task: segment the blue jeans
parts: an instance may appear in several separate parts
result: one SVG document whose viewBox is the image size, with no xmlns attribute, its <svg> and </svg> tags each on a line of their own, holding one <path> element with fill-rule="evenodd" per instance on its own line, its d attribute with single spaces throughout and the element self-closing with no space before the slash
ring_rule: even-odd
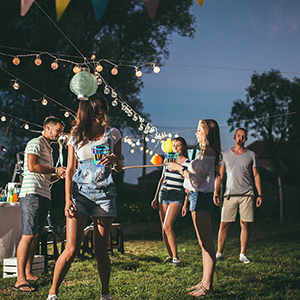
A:
<svg viewBox="0 0 300 300">
<path fill-rule="evenodd" d="M 26 194 L 25 197 L 20 198 L 20 204 L 22 224 L 22 235 L 35 235 L 38 233 L 42 235 L 49 208 L 50 200 L 47 198 L 37 194 Z"/>
<path fill-rule="evenodd" d="M 190 194 L 188 200 L 189 198 L 189 204 L 190 202 L 189 209 L 191 211 L 203 211 L 211 213 L 213 208 L 213 193 L 193 192 L 195 193 Z"/>
<path fill-rule="evenodd" d="M 164 204 L 168 205 L 171 203 L 175 203 L 181 206 L 183 204 L 185 193 L 184 194 L 184 189 L 178 190 L 176 190 L 172 189 L 168 190 L 162 187 L 159 192 L 158 198 L 158 202 Z"/>
</svg>

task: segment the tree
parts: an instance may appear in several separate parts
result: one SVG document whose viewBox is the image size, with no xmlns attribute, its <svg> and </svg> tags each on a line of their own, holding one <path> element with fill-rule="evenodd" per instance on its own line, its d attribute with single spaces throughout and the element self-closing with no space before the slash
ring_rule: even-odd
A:
<svg viewBox="0 0 300 300">
<path fill-rule="evenodd" d="M 300 92 L 300 82 L 298 78 L 295 78 L 291 81 L 282 77 L 280 71 L 272 69 L 271 71 L 260 74 L 254 73 L 251 79 L 251 84 L 247 89 L 246 100 L 235 100 L 231 112 L 231 117 L 227 121 L 231 127 L 231 131 L 243 125 L 246 129 L 252 130 L 252 137 L 261 138 L 264 140 L 266 149 L 270 156 L 278 182 L 280 201 L 280 215 L 281 223 L 283 220 L 283 210 L 282 179 L 283 170 L 280 163 L 288 159 L 282 150 L 285 144 L 295 138 L 296 132 L 299 132 L 299 117 L 295 113 L 295 108 L 299 108 Z"/>
<path fill-rule="evenodd" d="M 193 38 L 195 29 L 195 18 L 189 12 L 193 0 L 166 0 L 160 2 L 154 20 L 150 20 L 143 1 L 137 0 L 126 1 L 120 0 L 110 0 L 105 12 L 100 21 L 95 20 L 91 1 L 72 0 L 59 21 L 55 23 L 57 27 L 47 18 L 43 11 L 53 20 L 56 20 L 55 1 L 35 1 L 27 13 L 25 17 L 20 17 L 20 0 L 14 0 L 9 1 L 1 1 L 0 8 L 1 31 L 0 40 L 0 67 L 29 85 L 20 84 L 20 89 L 16 91 L 11 88 L 11 80 L 15 78 L 1 70 L 0 91 L 0 110 L 41 125 L 45 117 L 52 114 L 64 119 L 64 109 L 54 102 L 50 101 L 46 107 L 41 104 L 42 95 L 37 90 L 61 103 L 75 112 L 78 106 L 78 100 L 70 91 L 68 85 L 73 74 L 72 69 L 74 65 L 60 62 L 57 70 L 51 70 L 50 65 L 54 59 L 49 53 L 56 57 L 75 62 L 81 63 L 85 60 L 80 54 L 89 59 L 93 53 L 98 59 L 103 58 L 108 59 L 119 65 L 119 74 L 113 77 L 110 72 L 111 65 L 103 63 L 104 69 L 101 73 L 106 80 L 129 105 L 142 116 L 149 120 L 149 115 L 143 112 L 143 105 L 139 96 L 143 83 L 142 79 L 136 77 L 134 68 L 122 67 L 126 61 L 135 66 L 145 62 L 153 62 L 161 66 L 169 55 L 168 46 L 171 42 L 171 34 L 176 33 L 184 37 Z M 4 157 L 10 166 L 15 159 L 15 153 L 23 150 L 26 143 L 34 134 L 19 128 L 24 123 L 14 119 L 11 124 L 5 143 L 8 150 Z M 109 115 L 112 126 L 119 128 L 123 133 L 128 130 L 135 134 L 138 124 L 128 117 L 119 109 L 112 108 Z M 38 67 L 33 63 L 34 57 L 21 57 L 32 53 L 40 53 L 43 63 Z M 14 55 L 20 55 L 21 63 L 17 66 L 11 63 Z M 0 132 L 4 134 L 5 130 L 5 123 L 0 122 Z M 143 72 L 149 71 L 153 66 L 147 65 L 143 67 Z M 64 37 L 61 31 L 71 40 L 75 47 Z M 69 122 L 65 131 L 71 130 Z M 103 91 L 103 85 L 98 88 Z M 113 99 L 108 97 L 109 103 Z"/>
</svg>

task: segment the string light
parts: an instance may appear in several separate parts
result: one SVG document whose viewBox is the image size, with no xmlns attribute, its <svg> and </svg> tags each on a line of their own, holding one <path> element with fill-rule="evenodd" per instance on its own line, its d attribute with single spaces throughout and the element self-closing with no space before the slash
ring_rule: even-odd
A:
<svg viewBox="0 0 300 300">
<path fill-rule="evenodd" d="M 24 125 L 24 129 L 27 130 L 29 129 L 29 125 L 27 123 Z"/>
<path fill-rule="evenodd" d="M 115 67 L 111 70 L 111 74 L 113 75 L 117 75 L 118 74 L 118 70 L 117 66 L 113 66 Z"/>
<path fill-rule="evenodd" d="M 137 68 L 136 67 L 135 72 L 136 77 L 138 77 L 138 78 L 142 76 L 142 72 Z"/>
<path fill-rule="evenodd" d="M 20 86 L 19 87 L 19 83 L 15 80 L 13 84 L 13 88 L 16 90 L 18 90 Z"/>
<path fill-rule="evenodd" d="M 147 142 L 149 142 L 149 137 L 147 135 L 145 138 L 146 143 Z"/>
<path fill-rule="evenodd" d="M 77 64 L 73 67 L 73 72 L 76 74 L 80 72 L 81 70 L 80 66 Z"/>
<path fill-rule="evenodd" d="M 114 107 L 118 105 L 118 101 L 115 99 L 116 100 L 112 101 L 112 106 L 114 106 Z"/>
<path fill-rule="evenodd" d="M 58 62 L 56 58 L 54 62 L 52 62 L 51 67 L 54 71 L 55 70 L 58 68 Z"/>
<path fill-rule="evenodd" d="M 70 115 L 71 114 L 67 111 L 65 111 L 64 115 L 67 119 Z"/>
<path fill-rule="evenodd" d="M 157 142 L 156 141 L 155 138 L 152 138 L 151 141 L 153 143 Z"/>
<path fill-rule="evenodd" d="M 12 61 L 15 66 L 16 64 L 16 66 L 20 64 L 20 59 L 18 57 L 14 57 Z"/>
<path fill-rule="evenodd" d="M 132 147 L 130 151 L 133 155 L 134 152 L 134 149 Z"/>
<path fill-rule="evenodd" d="M 103 66 L 101 64 L 97 64 L 96 69 L 99 73 L 100 72 L 103 70 Z"/>
<path fill-rule="evenodd" d="M 149 153 L 151 155 L 153 155 L 153 151 L 151 149 Z"/>
<path fill-rule="evenodd" d="M 144 149 L 143 145 L 142 147 L 141 145 L 140 150 L 143 151 Z"/>
<path fill-rule="evenodd" d="M 155 73 L 159 73 L 160 72 L 160 68 L 154 64 L 153 65 L 153 72 Z"/>
<path fill-rule="evenodd" d="M 6 121 L 6 117 L 4 115 L 1 117 L 1 121 L 4 122 Z"/>
<path fill-rule="evenodd" d="M 111 92 L 111 96 L 112 98 L 116 98 L 117 97 L 117 93 L 113 90 Z"/>
<path fill-rule="evenodd" d="M 42 63 L 42 61 L 40 57 L 38 56 L 40 55 L 37 55 L 35 60 L 34 61 L 34 62 L 36 66 L 40 66 Z"/>
<path fill-rule="evenodd" d="M 43 96 L 42 103 L 41 101 L 42 105 L 46 106 L 48 103 L 47 99 L 44 97 Z"/>
<path fill-rule="evenodd" d="M 99 76 L 99 78 L 97 78 L 97 84 L 100 85 L 104 82 L 102 80 Z"/>
<path fill-rule="evenodd" d="M 138 140 L 136 143 L 137 147 L 138 146 L 140 145 L 140 141 Z"/>
<path fill-rule="evenodd" d="M 91 57 L 92 60 L 95 60 L 96 59 L 96 55 L 93 54 Z"/>
<path fill-rule="evenodd" d="M 106 95 L 110 93 L 110 91 L 108 87 L 109 86 L 105 86 L 105 88 L 103 92 L 105 93 L 103 94 L 107 94 Z"/>
<path fill-rule="evenodd" d="M 179 136 L 179 134 L 177 132 L 174 136 L 174 138 L 178 138 Z"/>
<path fill-rule="evenodd" d="M 133 121 L 137 121 L 138 119 L 137 115 L 135 114 L 132 119 Z"/>
<path fill-rule="evenodd" d="M 148 154 L 149 153 L 149 149 L 148 148 L 144 151 Z"/>
</svg>

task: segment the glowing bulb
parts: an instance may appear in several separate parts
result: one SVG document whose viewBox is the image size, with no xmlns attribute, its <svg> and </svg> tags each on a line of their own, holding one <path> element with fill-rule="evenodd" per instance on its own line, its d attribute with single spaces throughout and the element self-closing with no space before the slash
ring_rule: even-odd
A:
<svg viewBox="0 0 300 300">
<path fill-rule="evenodd" d="M 20 64 L 20 59 L 18 57 L 14 57 L 12 61 L 15 66 L 16 64 L 16 66 Z"/>
<path fill-rule="evenodd" d="M 91 57 L 92 60 L 95 60 L 96 56 L 96 55 L 93 54 Z"/>
<path fill-rule="evenodd" d="M 115 99 L 116 100 L 112 101 L 112 106 L 114 106 L 114 107 L 118 105 L 118 101 Z"/>
<path fill-rule="evenodd" d="M 144 131 L 144 134 L 148 134 L 148 130 L 146 128 Z"/>
<path fill-rule="evenodd" d="M 81 70 L 81 69 L 77 63 L 73 68 L 73 72 L 76 74 L 80 72 Z"/>
<path fill-rule="evenodd" d="M 134 153 L 134 149 L 132 147 L 130 151 L 132 153 Z"/>
<path fill-rule="evenodd" d="M 45 97 L 43 98 L 41 104 L 42 102 L 42 105 L 46 106 L 48 103 L 47 99 Z"/>
<path fill-rule="evenodd" d="M 117 97 L 117 93 L 113 90 L 111 92 L 111 96 L 112 98 L 116 98 Z"/>
<path fill-rule="evenodd" d="M 160 68 L 154 64 L 153 67 L 153 72 L 155 73 L 159 73 L 160 72 Z"/>
<path fill-rule="evenodd" d="M 155 127 L 151 127 L 149 131 L 151 133 L 155 132 Z"/>
<path fill-rule="evenodd" d="M 27 123 L 24 125 L 24 129 L 28 130 L 29 129 L 29 125 Z"/>
<path fill-rule="evenodd" d="M 138 140 L 136 143 L 137 147 L 138 146 L 140 145 L 140 141 Z"/>
<path fill-rule="evenodd" d="M 99 73 L 100 72 L 103 70 L 103 66 L 101 64 L 97 64 L 96 69 Z"/>
<path fill-rule="evenodd" d="M 118 68 L 115 66 L 111 71 L 112 76 L 113 75 L 117 75 L 118 73 Z"/>
<path fill-rule="evenodd" d="M 146 136 L 145 139 L 146 142 L 149 142 L 149 137 Z"/>
<path fill-rule="evenodd" d="M 149 149 L 146 149 L 145 152 L 148 153 L 149 153 Z"/>
<path fill-rule="evenodd" d="M 143 151 L 144 149 L 143 145 L 142 147 L 141 145 L 140 150 Z"/>
<path fill-rule="evenodd" d="M 4 115 L 1 117 L 1 121 L 4 122 L 6 121 L 6 117 Z"/>
<path fill-rule="evenodd" d="M 137 78 L 138 76 L 138 78 L 142 76 L 142 72 L 137 68 L 136 67 L 136 71 L 135 74 Z"/>
<path fill-rule="evenodd" d="M 125 106 L 127 105 L 123 103 L 121 107 L 121 110 L 124 111 L 125 111 L 127 106 Z"/>
<path fill-rule="evenodd" d="M 172 138 L 172 134 L 170 132 L 168 135 L 169 138 Z"/>
<path fill-rule="evenodd" d="M 103 82 L 101 78 L 99 78 L 101 77 L 97 78 L 97 84 L 99 85 L 103 84 L 101 83 Z"/>
<path fill-rule="evenodd" d="M 54 71 L 55 70 L 58 68 L 58 63 L 56 59 L 53 63 L 52 61 L 51 67 Z"/>
<path fill-rule="evenodd" d="M 13 88 L 16 90 L 20 89 L 19 88 L 19 84 L 16 80 L 13 85 Z"/>
<path fill-rule="evenodd" d="M 34 62 L 36 66 L 40 66 L 42 63 L 42 61 L 38 55 L 37 54 L 35 61 Z"/>
<path fill-rule="evenodd" d="M 142 129 L 144 128 L 140 125 L 138 129 L 140 131 L 144 130 Z"/>
<path fill-rule="evenodd" d="M 179 134 L 177 133 L 173 136 L 176 138 L 180 137 L 179 136 Z"/>
<path fill-rule="evenodd" d="M 130 145 L 133 147 L 136 145 L 134 142 Z"/>
<path fill-rule="evenodd" d="M 70 115 L 71 114 L 67 111 L 65 111 L 64 115 L 67 119 Z"/>
<path fill-rule="evenodd" d="M 137 115 L 134 115 L 132 119 L 133 121 L 137 121 L 138 119 Z"/>
<path fill-rule="evenodd" d="M 152 138 L 151 141 L 153 143 L 157 142 L 156 141 L 155 138 Z"/>
<path fill-rule="evenodd" d="M 140 117 L 140 122 L 143 123 L 144 122 L 144 118 Z"/>
<path fill-rule="evenodd" d="M 103 92 L 105 93 L 103 94 L 107 94 L 106 95 L 110 93 L 110 91 L 108 87 L 106 85 L 105 88 Z"/>
<path fill-rule="evenodd" d="M 133 113 L 131 110 L 127 113 L 128 117 L 132 117 Z"/>
</svg>

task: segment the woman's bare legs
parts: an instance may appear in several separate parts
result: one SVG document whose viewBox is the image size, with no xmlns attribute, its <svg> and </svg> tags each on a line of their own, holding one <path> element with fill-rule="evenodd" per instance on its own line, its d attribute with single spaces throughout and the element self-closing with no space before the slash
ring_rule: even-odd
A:
<svg viewBox="0 0 300 300">
<path fill-rule="evenodd" d="M 210 217 L 210 213 L 201 211 L 192 212 L 192 217 L 196 233 L 198 238 L 199 244 L 202 249 L 203 271 L 203 275 L 201 283 L 196 285 L 195 288 L 199 290 L 189 293 L 191 295 L 197 297 L 205 295 L 205 292 L 200 288 L 201 284 L 206 290 L 211 291 L 213 287 L 213 277 L 215 265 L 215 249 L 213 239 L 211 221 Z"/>
<path fill-rule="evenodd" d="M 160 215 L 162 226 L 162 233 L 163 239 L 167 249 L 169 256 L 170 257 L 174 258 L 178 258 L 177 249 L 177 243 L 175 234 L 173 228 L 174 223 L 178 214 L 180 211 L 181 207 L 180 205 L 175 203 L 171 203 L 168 205 L 159 203 L 159 207 Z"/>
<path fill-rule="evenodd" d="M 107 247 L 110 233 L 111 227 L 113 221 L 113 217 L 103 217 L 101 218 L 94 218 L 94 242 L 95 256 L 97 261 L 98 267 L 98 271 L 102 285 L 102 294 L 109 294 L 109 284 L 111 269 L 111 264 L 110 259 L 108 255 Z"/>
<path fill-rule="evenodd" d="M 72 262 L 76 256 L 80 249 L 83 233 L 84 228 L 86 223 L 87 217 L 86 215 L 78 212 L 76 212 L 74 217 L 71 218 L 69 217 L 66 218 L 66 246 L 62 254 L 61 254 L 56 262 L 54 272 L 53 278 L 52 285 L 49 291 L 49 295 L 58 294 L 59 287 L 68 271 L 70 267 Z"/>
</svg>

